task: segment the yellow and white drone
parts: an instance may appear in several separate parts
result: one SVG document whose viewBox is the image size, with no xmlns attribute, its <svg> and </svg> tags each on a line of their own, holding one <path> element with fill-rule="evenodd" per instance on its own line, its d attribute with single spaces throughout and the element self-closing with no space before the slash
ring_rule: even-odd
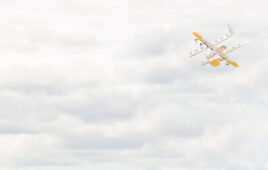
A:
<svg viewBox="0 0 268 170">
<path fill-rule="evenodd" d="M 195 32 L 193 32 L 193 35 L 195 36 L 195 40 L 196 44 L 199 39 L 200 43 L 200 49 L 190 53 L 190 57 L 191 57 L 207 50 L 208 49 L 210 49 L 209 55 L 205 56 L 207 60 L 206 62 L 202 62 L 202 65 L 204 65 L 208 64 L 214 67 L 215 67 L 219 66 L 221 61 L 225 60 L 227 65 L 231 64 L 231 65 L 235 67 L 239 67 L 239 65 L 235 62 L 229 59 L 227 55 L 229 53 L 235 50 L 248 43 L 250 41 L 246 41 L 237 45 L 234 46 L 229 49 L 224 45 L 217 47 L 216 45 L 232 37 L 234 33 L 234 32 L 230 25 L 226 25 L 228 26 L 229 33 L 225 36 L 219 38 L 221 39 L 215 41 L 215 43 L 211 43 L 203 38 L 202 36 Z M 223 50 L 227 49 L 226 50 L 226 51 Z M 205 44 L 205 48 L 204 46 Z M 217 56 L 218 54 L 218 58 Z"/>
</svg>

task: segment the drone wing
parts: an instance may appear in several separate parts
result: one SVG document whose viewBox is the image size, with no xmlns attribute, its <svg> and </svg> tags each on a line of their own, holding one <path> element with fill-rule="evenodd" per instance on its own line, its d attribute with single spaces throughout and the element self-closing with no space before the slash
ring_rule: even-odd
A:
<svg viewBox="0 0 268 170">
<path fill-rule="evenodd" d="M 235 67 L 238 68 L 239 66 L 237 63 L 229 59 L 226 59 L 226 61 L 229 65 L 230 64 Z"/>
<path fill-rule="evenodd" d="M 241 47 L 250 42 L 251 41 L 246 41 L 242 43 L 238 43 L 240 44 L 234 46 L 225 52 L 225 54 L 231 53 L 233 51 Z"/>
<path fill-rule="evenodd" d="M 200 42 L 200 49 L 198 49 L 192 52 L 190 52 L 190 57 L 191 57 L 200 53 L 208 49 L 208 48 L 212 49 L 202 41 L 199 38 L 201 37 L 202 38 L 200 35 L 194 32 L 195 33 L 193 33 L 196 38 L 202 42 L 201 44 Z M 223 36 L 218 39 L 213 42 L 215 43 L 210 43 L 210 46 L 214 46 L 230 38 L 234 35 L 234 32 L 230 25 L 227 25 L 228 29 L 228 31 L 229 31 L 227 35 Z M 202 45 L 203 42 L 206 46 L 207 47 L 203 47 L 203 43 Z"/>
</svg>

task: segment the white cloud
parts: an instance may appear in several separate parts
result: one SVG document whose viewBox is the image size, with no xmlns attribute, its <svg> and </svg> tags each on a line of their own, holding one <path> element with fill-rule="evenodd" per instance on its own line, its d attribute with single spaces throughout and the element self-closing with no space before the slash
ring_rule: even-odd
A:
<svg viewBox="0 0 268 170">
<path fill-rule="evenodd" d="M 267 94 L 266 67 L 267 59 L 265 55 L 267 26 L 264 22 L 267 14 L 267 3 L 263 1 L 192 1 L 131 1 L 62 1 L 28 1 L 1 1 L 0 12 L 2 16 L 0 32 L 0 116 L 0 155 L 5 155 L 0 158 L 1 169 L 13 170 L 48 169 L 58 170 L 89 169 L 135 170 L 139 169 L 181 169 L 185 170 L 200 169 L 267 169 L 267 147 L 265 143 L 267 139 L 266 112 Z M 201 67 L 202 56 L 188 57 L 192 41 L 191 32 L 198 31 L 210 40 L 226 32 L 226 23 L 233 25 L 238 39 L 253 39 L 250 44 L 233 53 L 231 57 L 242 66 L 238 69 L 223 65 L 218 68 Z"/>
</svg>

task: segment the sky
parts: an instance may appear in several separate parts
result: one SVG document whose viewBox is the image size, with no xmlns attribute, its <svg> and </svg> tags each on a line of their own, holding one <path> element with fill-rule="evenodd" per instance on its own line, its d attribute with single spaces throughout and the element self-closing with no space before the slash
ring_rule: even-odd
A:
<svg viewBox="0 0 268 170">
<path fill-rule="evenodd" d="M 103 170 L 196 170 L 247 170 L 254 169 L 263 170 L 268 169 L 268 117 L 267 112 L 268 94 L 267 41 L 267 30 L 268 2 L 264 0 L 223 0 L 98 0 L 52 0 L 1 0 L 0 5 L 0 123 L 0 170 L 86 170 L 90 169 Z M 231 24 L 236 34 L 231 41 L 238 42 L 249 39 L 250 43 L 230 54 L 230 58 L 240 65 L 239 69 L 223 64 L 216 68 L 199 65 L 204 59 L 203 54 L 189 58 L 189 53 L 195 45 L 192 32 L 196 31 L 211 41 L 227 33 L 227 24 Z"/>
</svg>

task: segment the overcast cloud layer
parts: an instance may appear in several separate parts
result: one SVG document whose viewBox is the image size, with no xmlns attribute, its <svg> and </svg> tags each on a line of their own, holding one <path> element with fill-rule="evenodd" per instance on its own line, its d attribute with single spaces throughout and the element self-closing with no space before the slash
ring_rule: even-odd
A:
<svg viewBox="0 0 268 170">
<path fill-rule="evenodd" d="M 103 170 L 214 170 L 268 169 L 268 128 L 267 101 L 268 84 L 267 30 L 268 2 L 264 0 L 257 1 L 245 0 L 227 0 L 223 1 L 207 0 L 102 0 L 98 1 L 88 0 L 50 0 L 46 1 L 36 0 L 16 0 L 12 1 L 2 0 L 0 4 L 0 116 L 0 170 L 86 170 L 90 169 Z M 251 43 L 229 55 L 240 65 L 239 69 L 223 65 L 217 68 L 199 65 L 204 60 L 203 56 L 187 57 L 194 43 L 191 33 L 197 31 L 209 40 L 213 40 L 227 33 L 227 23 L 232 25 L 236 33 L 237 41 L 251 39 Z"/>
</svg>

